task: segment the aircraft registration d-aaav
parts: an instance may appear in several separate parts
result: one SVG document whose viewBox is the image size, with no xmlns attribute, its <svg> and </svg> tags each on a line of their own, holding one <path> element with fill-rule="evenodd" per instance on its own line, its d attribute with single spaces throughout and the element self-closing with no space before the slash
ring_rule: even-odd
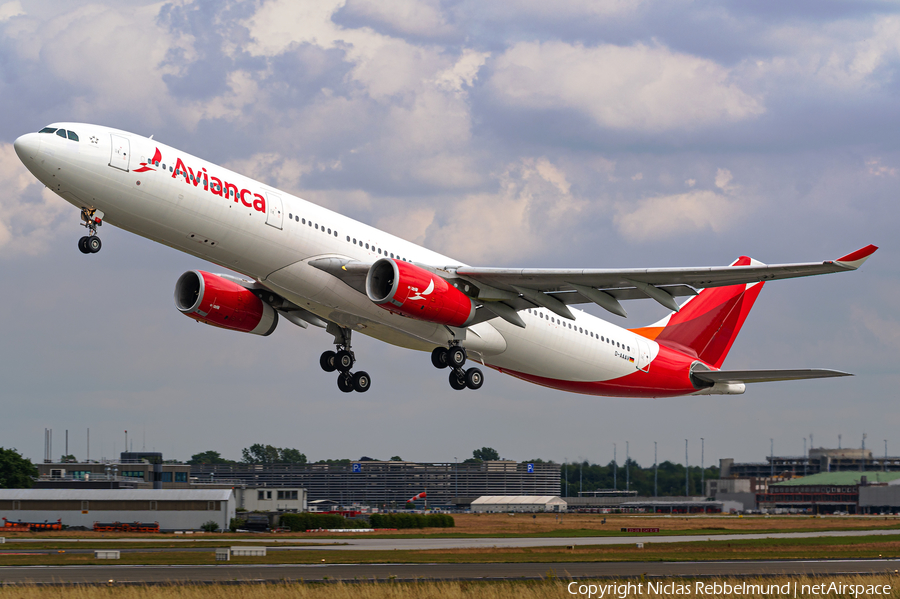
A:
<svg viewBox="0 0 900 599">
<path fill-rule="evenodd" d="M 214 326 L 260 335 L 271 335 L 281 318 L 301 327 L 320 326 L 333 336 L 335 349 L 323 352 L 319 363 L 326 372 L 337 372 L 337 386 L 344 392 L 369 390 L 372 381 L 365 371 L 354 371 L 356 357 L 351 347 L 352 332 L 361 333 L 401 347 L 430 352 L 434 367 L 449 368 L 449 384 L 456 390 L 481 388 L 484 378 L 481 368 L 465 366 L 473 361 L 538 385 L 584 394 L 637 397 L 744 393 L 746 383 L 841 376 L 848 373 L 821 369 L 773 370 L 721 370 L 722 365 L 765 281 L 855 270 L 877 249 L 873 244 L 832 261 L 769 266 L 745 256 L 723 267 L 635 269 L 524 269 L 472 267 L 144 136 L 92 124 L 58 123 L 16 139 L 14 147 L 22 162 L 43 184 L 79 209 L 87 233 L 77 244 L 85 255 L 101 249 L 98 230 L 104 222 L 227 268 L 243 276 L 191 270 L 181 275 L 175 286 L 175 306 L 186 316 Z M 672 312 L 654 325 L 627 330 L 572 307 L 591 302 L 614 314 L 625 316 L 622 301 L 650 297 Z"/>
</svg>

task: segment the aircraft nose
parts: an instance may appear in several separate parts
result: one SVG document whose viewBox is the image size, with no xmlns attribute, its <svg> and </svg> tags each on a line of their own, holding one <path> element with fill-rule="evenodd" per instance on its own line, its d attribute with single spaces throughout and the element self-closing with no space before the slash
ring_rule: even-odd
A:
<svg viewBox="0 0 900 599">
<path fill-rule="evenodd" d="M 14 148 L 16 153 L 22 162 L 28 164 L 37 154 L 40 143 L 40 139 L 37 133 L 28 133 L 17 138 L 14 142 Z"/>
</svg>

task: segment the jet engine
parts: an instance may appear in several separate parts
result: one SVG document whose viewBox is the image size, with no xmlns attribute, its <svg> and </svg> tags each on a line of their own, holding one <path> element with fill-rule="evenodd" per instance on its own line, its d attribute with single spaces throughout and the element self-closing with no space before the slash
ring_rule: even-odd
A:
<svg viewBox="0 0 900 599">
<path fill-rule="evenodd" d="M 406 262 L 382 257 L 369 268 L 366 279 L 366 291 L 370 300 L 384 309 L 419 320 L 458 327 L 464 326 L 472 320 L 475 314 L 475 305 L 469 297 L 451 285 L 444 279 L 426 270 Z"/>
<path fill-rule="evenodd" d="M 189 317 L 212 326 L 264 336 L 270 335 L 275 329 L 278 322 L 278 314 L 270 305 L 264 302 L 251 291 L 235 282 L 208 272 L 194 270 L 186 272 L 177 280 L 174 297 L 177 309 Z"/>
</svg>

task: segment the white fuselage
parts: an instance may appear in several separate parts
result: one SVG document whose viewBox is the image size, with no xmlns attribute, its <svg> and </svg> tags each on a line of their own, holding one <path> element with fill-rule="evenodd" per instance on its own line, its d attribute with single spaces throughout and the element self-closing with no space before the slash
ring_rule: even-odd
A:
<svg viewBox="0 0 900 599">
<path fill-rule="evenodd" d="M 369 263 L 386 256 L 437 267 L 460 266 L 460 262 L 148 138 L 100 126 L 76 123 L 58 123 L 53 126 L 77 132 L 78 142 L 52 134 L 31 134 L 16 142 L 24 163 L 45 185 L 75 206 L 95 208 L 105 213 L 105 222 L 232 270 L 256 280 L 300 306 L 329 321 L 398 346 L 428 351 L 453 339 L 449 328 L 395 314 L 376 306 L 366 296 L 335 277 L 309 265 L 311 258 L 338 257 Z M 464 343 L 472 359 L 497 368 L 559 381 L 605 381 L 627 376 L 649 367 L 649 361 L 634 360 L 642 343 L 651 361 L 659 351 L 657 343 L 581 311 L 573 310 L 575 321 L 565 321 L 542 307 L 518 313 L 527 325 L 523 330 L 498 318 L 469 327 Z M 238 194 L 225 196 L 214 181 L 233 185 Z M 265 198 L 265 211 L 253 206 L 254 198 Z M 177 173 L 176 163 L 191 169 L 188 176 Z M 158 167 L 153 160 L 157 150 L 161 159 Z"/>
</svg>

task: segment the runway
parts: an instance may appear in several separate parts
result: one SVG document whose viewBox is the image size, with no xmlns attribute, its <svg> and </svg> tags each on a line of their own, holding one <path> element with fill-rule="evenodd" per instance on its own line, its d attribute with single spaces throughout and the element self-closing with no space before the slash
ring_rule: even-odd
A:
<svg viewBox="0 0 900 599">
<path fill-rule="evenodd" d="M 731 577 L 790 574 L 840 575 L 896 572 L 900 567 L 900 559 L 879 559 L 875 560 L 825 560 L 688 562 L 552 563 L 431 564 L 252 565 L 154 566 L 99 565 L 95 566 L 40 566 L 6 567 L 0 569 L 0 584 L 43 583 L 165 583 L 174 582 L 197 583 L 244 581 L 286 581 L 445 580 L 512 580 L 543 579 L 553 577 L 565 579 L 647 577 L 653 578 L 726 576 Z"/>
</svg>

